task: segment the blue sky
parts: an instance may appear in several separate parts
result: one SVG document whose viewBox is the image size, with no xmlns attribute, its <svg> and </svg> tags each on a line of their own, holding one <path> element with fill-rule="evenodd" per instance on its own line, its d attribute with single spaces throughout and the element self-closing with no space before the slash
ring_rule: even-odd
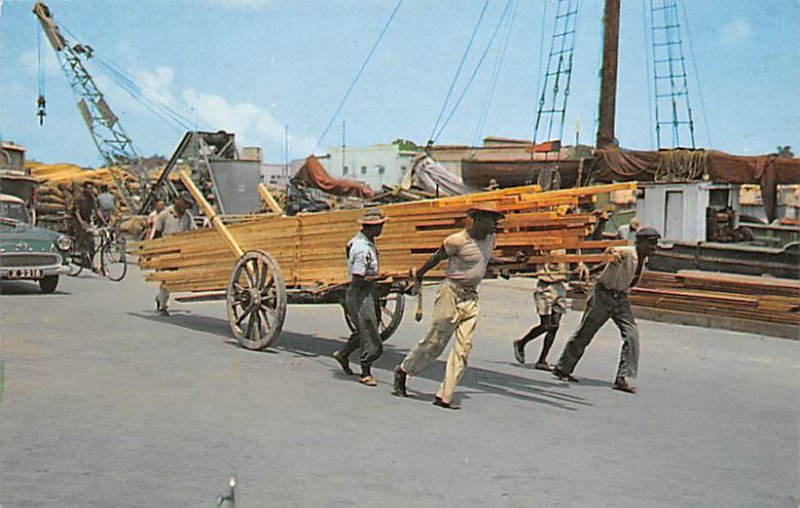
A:
<svg viewBox="0 0 800 508">
<path fill-rule="evenodd" d="M 292 159 L 310 153 L 394 7 L 397 0 L 49 0 L 54 19 L 175 108 L 204 124 L 235 131 L 239 145 L 263 146 L 266 161 L 282 162 L 284 125 L 288 124 Z M 743 154 L 767 153 L 786 143 L 800 151 L 800 0 L 747 1 L 678 0 L 684 3 L 699 77 L 690 63 L 690 91 L 698 145 Z M 321 146 L 339 145 L 342 120 L 347 122 L 347 145 L 356 146 L 407 138 L 422 144 L 428 139 L 484 0 L 406 0 Z M 30 159 L 96 166 L 100 160 L 78 112 L 67 81 L 45 40 L 47 117 L 41 128 L 35 115 L 37 90 L 37 23 L 28 0 L 4 0 L 0 17 L 0 137 L 28 146 Z M 519 0 L 506 54 L 482 135 L 531 138 L 539 90 L 540 43 L 544 0 Z M 655 135 L 650 120 L 643 23 L 643 0 L 622 0 L 617 135 L 624 147 L 650 149 Z M 581 120 L 581 142 L 593 143 L 601 40 L 602 1 L 583 0 L 564 139 L 574 141 L 576 119 Z M 96 67 L 88 67 L 141 153 L 170 155 L 182 134 L 149 113 Z M 459 108 L 437 142 L 455 144 L 474 143 L 496 53 L 491 52 Z M 505 6 L 507 0 L 492 0 L 465 68 L 470 72 Z M 548 37 L 553 22 L 548 15 L 544 22 Z M 454 93 L 459 93 L 466 79 L 463 75 Z M 684 52 L 691 57 L 685 34 Z"/>
</svg>

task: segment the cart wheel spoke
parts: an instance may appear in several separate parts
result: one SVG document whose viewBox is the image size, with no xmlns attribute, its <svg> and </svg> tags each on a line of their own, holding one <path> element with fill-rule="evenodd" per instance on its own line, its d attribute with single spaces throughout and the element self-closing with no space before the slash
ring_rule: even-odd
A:
<svg viewBox="0 0 800 508">
<path fill-rule="evenodd" d="M 258 350 L 264 349 L 274 342 L 280 334 L 285 316 L 287 301 L 286 287 L 279 265 L 270 255 L 262 251 L 249 251 L 237 260 L 232 271 L 227 290 L 227 310 L 232 333 L 244 348 Z"/>
</svg>

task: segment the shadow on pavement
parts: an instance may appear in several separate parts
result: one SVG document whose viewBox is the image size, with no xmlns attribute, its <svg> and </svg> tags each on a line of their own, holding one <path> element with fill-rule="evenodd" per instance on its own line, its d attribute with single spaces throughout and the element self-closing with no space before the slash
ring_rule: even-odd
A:
<svg viewBox="0 0 800 508">
<path fill-rule="evenodd" d="M 71 293 L 63 291 L 57 290 L 52 293 L 48 294 L 43 293 L 36 281 L 11 281 L 3 280 L 0 284 L 0 295 L 19 296 L 37 296 L 41 297 L 65 295 L 70 295 Z"/>
<path fill-rule="evenodd" d="M 567 388 L 565 383 L 556 380 L 546 381 L 470 366 L 459 384 L 456 396 L 466 399 L 477 393 L 489 393 L 525 401 L 539 403 L 565 410 L 575 411 L 580 406 L 592 406 L 584 398 L 551 390 Z M 310 359 L 326 359 L 321 364 L 331 368 L 335 379 L 350 380 L 354 378 L 344 374 L 330 354 L 344 345 L 346 337 L 329 338 L 283 331 L 273 347 L 265 351 L 252 353 L 278 353 L 282 351 Z M 228 321 L 223 319 L 171 311 L 171 317 L 163 317 L 153 311 L 141 313 L 129 312 L 129 315 L 190 330 L 217 335 L 225 339 L 225 343 L 239 347 L 238 343 L 231 335 Z M 391 377 L 393 368 L 403 360 L 408 351 L 395 349 L 392 345 L 384 342 L 384 353 L 372 369 L 386 371 Z M 443 378 L 447 353 L 416 377 L 438 382 Z M 409 378 L 410 400 L 431 402 L 434 395 L 415 392 L 413 378 Z M 358 373 L 358 362 L 355 354 L 351 363 L 353 369 Z"/>
</svg>

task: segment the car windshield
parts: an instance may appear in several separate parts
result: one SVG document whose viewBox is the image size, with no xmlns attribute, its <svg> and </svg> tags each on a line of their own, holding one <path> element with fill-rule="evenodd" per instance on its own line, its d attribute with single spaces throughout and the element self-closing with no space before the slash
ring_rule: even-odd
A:
<svg viewBox="0 0 800 508">
<path fill-rule="evenodd" d="M 0 217 L 13 220 L 19 222 L 29 224 L 30 220 L 28 213 L 24 205 L 18 202 L 6 201 L 0 201 Z"/>
</svg>

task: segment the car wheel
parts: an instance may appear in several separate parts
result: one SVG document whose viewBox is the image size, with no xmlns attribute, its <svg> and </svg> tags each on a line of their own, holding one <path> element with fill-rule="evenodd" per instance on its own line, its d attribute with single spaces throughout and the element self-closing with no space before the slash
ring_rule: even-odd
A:
<svg viewBox="0 0 800 508">
<path fill-rule="evenodd" d="M 54 292 L 58 284 L 59 278 L 59 275 L 46 276 L 38 282 L 43 293 L 49 294 Z"/>
</svg>

